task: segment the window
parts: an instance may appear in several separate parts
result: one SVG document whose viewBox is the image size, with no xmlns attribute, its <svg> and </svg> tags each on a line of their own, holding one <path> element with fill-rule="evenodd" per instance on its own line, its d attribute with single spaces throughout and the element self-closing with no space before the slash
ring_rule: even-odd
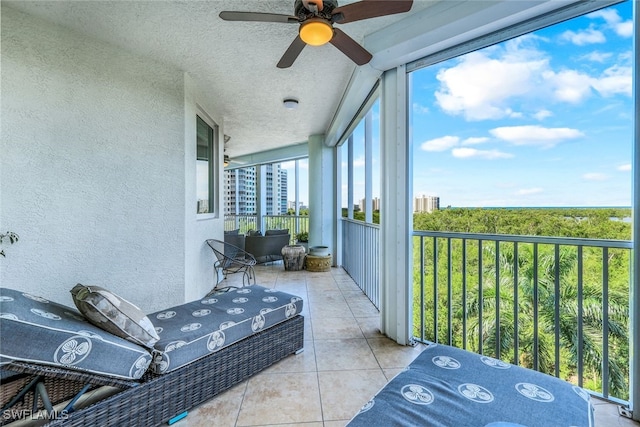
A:
<svg viewBox="0 0 640 427">
<path fill-rule="evenodd" d="M 215 190 L 216 186 L 215 173 L 215 159 L 216 161 L 215 151 L 217 135 L 217 125 L 211 126 L 197 115 L 197 145 L 196 168 L 197 180 L 196 184 L 197 198 L 197 214 L 215 213 Z"/>
<path fill-rule="evenodd" d="M 379 223 L 380 196 L 380 103 L 377 98 L 361 118 L 348 140 L 344 142 L 341 151 L 342 202 L 343 217 L 349 217 L 349 209 L 353 209 L 353 219 L 363 220 L 370 223 Z M 348 155 L 349 145 L 352 150 L 352 157 L 350 168 Z"/>
</svg>

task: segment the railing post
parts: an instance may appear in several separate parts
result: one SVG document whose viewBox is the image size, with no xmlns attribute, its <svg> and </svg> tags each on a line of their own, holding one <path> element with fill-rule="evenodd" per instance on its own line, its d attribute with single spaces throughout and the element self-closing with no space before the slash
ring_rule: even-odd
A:
<svg viewBox="0 0 640 427">
<path fill-rule="evenodd" d="M 539 261 L 538 252 L 538 243 L 534 243 L 533 250 L 533 295 L 532 299 L 533 311 L 533 328 L 534 332 L 533 347 L 533 370 L 539 370 L 539 335 L 538 320 L 539 308 L 538 304 L 539 300 L 538 277 L 538 265 Z"/>
<path fill-rule="evenodd" d="M 478 353 L 483 355 L 483 319 L 484 315 L 483 310 L 484 306 L 483 287 L 483 252 L 482 254 L 483 242 L 480 238 L 478 241 L 478 341 Z"/>
<path fill-rule="evenodd" d="M 603 361 L 602 372 L 603 395 L 605 398 L 609 397 L 609 380 L 610 376 L 609 367 L 609 301 L 608 296 L 609 292 L 608 267 L 608 248 L 602 248 L 602 261 L 603 299 L 602 308 L 603 316 L 602 320 L 603 334 L 603 350 L 602 357 Z"/>
<path fill-rule="evenodd" d="M 636 246 L 633 251 L 632 268 L 632 279 L 630 285 L 630 329 L 631 333 L 630 340 L 630 407 L 633 419 L 640 422 L 640 326 L 640 279 L 640 252 Z M 638 79 L 640 79 L 640 68 L 636 64 L 632 80 L 634 99 L 634 106 L 633 111 L 635 112 L 633 150 L 633 204 L 632 208 L 633 228 L 633 242 L 637 245 L 640 240 L 640 208 L 639 204 L 640 196 L 640 124 L 638 118 L 638 109 L 640 105 L 640 91 L 638 85 Z M 634 64 L 640 63 L 640 12 L 637 1 L 633 1 L 634 37 L 633 48 Z"/>
<path fill-rule="evenodd" d="M 466 247 L 467 240 L 462 238 L 462 295 L 463 317 L 462 321 L 463 349 L 467 349 L 467 319 L 468 315 L 467 308 L 467 271 L 466 267 L 467 263 L 467 245 Z"/>
<path fill-rule="evenodd" d="M 514 302 L 514 359 L 513 363 L 519 366 L 519 276 L 519 259 L 518 242 L 514 242 L 513 271 Z"/>
<path fill-rule="evenodd" d="M 554 359 L 555 370 L 554 375 L 559 378 L 560 374 L 560 246 L 556 244 L 554 247 L 554 317 L 554 343 L 555 347 L 554 352 Z"/>
</svg>

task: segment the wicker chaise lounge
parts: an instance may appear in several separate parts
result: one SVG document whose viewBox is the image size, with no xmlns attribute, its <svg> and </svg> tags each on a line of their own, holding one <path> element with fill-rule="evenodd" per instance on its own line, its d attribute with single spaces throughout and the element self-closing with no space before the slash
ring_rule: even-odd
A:
<svg viewBox="0 0 640 427">
<path fill-rule="evenodd" d="M 150 367 L 146 357 L 133 353 L 145 349 L 118 337 L 109 335 L 83 320 L 74 309 L 44 300 L 32 300 L 37 305 L 18 315 L 7 316 L 8 299 L 17 300 L 15 291 L 0 288 L 0 322 L 0 362 L 3 376 L 0 396 L 3 409 L 0 425 L 5 424 L 19 418 L 45 418 L 47 426 L 153 426 L 165 423 L 291 354 L 302 351 L 304 320 L 300 313 L 303 301 L 295 296 L 256 285 L 209 297 L 149 315 L 159 333 L 159 340 L 152 351 L 146 350 Z M 20 318 L 35 312 L 41 317 L 45 309 L 37 304 L 45 305 L 48 318 L 62 317 L 70 323 L 61 328 L 68 332 L 75 344 L 58 345 L 60 338 L 52 334 L 52 341 L 58 355 L 63 348 L 68 355 L 84 356 L 79 343 L 86 338 L 93 349 L 106 345 L 108 341 L 128 348 L 122 358 L 111 350 L 104 350 L 91 361 L 89 356 L 76 364 L 59 363 L 60 358 L 50 361 L 40 360 L 22 348 L 25 357 L 16 357 L 14 349 L 21 346 L 15 333 L 33 320 Z M 54 406 L 74 397 L 83 388 L 93 389 L 106 385 L 119 388 L 114 394 L 80 409 L 62 412 L 60 405 L 48 415 L 36 411 L 47 407 L 39 401 L 33 406 L 34 393 L 30 392 L 10 407 L 5 407 L 16 393 L 30 383 L 43 382 Z M 115 371 L 105 375 L 87 367 L 92 363 L 101 361 Z M 196 315 L 198 321 L 189 323 L 190 327 L 178 326 L 170 321 Z M 33 332 L 40 339 L 51 329 L 48 325 Z M 185 335 L 185 339 L 172 339 L 176 330 Z M 247 291 L 260 303 L 252 307 Z M 229 312 L 238 317 L 233 321 L 228 320 Z"/>
</svg>

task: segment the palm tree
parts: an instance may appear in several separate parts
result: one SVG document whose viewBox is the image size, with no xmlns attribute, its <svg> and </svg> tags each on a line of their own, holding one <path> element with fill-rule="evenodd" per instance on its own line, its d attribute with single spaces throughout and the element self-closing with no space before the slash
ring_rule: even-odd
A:
<svg viewBox="0 0 640 427">
<path fill-rule="evenodd" d="M 578 318 L 582 317 L 582 354 L 585 371 L 593 372 L 598 379 L 602 379 L 603 367 L 603 335 L 602 289 L 600 283 L 586 279 L 583 284 L 581 313 L 579 308 L 577 279 L 578 275 L 578 255 L 575 248 L 560 246 L 557 265 L 553 251 L 541 249 L 536 266 L 532 245 L 519 245 L 517 260 L 514 255 L 514 244 L 501 244 L 497 270 L 491 261 L 483 268 L 482 315 L 480 320 L 480 301 L 479 292 L 470 292 L 466 310 L 471 340 L 468 346 L 477 352 L 480 348 L 480 335 L 484 352 L 488 353 L 492 349 L 497 357 L 551 374 L 555 372 L 555 349 L 556 299 L 555 276 L 558 268 L 559 285 L 558 324 L 561 357 L 559 361 L 565 377 L 574 376 L 578 367 L 579 344 Z M 626 397 L 628 390 L 625 371 L 620 367 L 629 365 L 620 362 L 612 350 L 616 343 L 628 343 L 627 316 L 628 303 L 620 292 L 611 289 L 608 296 L 609 306 L 607 323 L 609 332 L 610 355 L 607 368 L 609 373 L 609 389 L 611 394 L 620 397 Z M 514 280 L 517 265 L 517 285 L 518 307 L 514 307 Z M 495 259 L 495 246 L 483 248 L 491 260 Z M 457 305 L 456 318 L 460 321 L 465 314 L 461 303 Z M 496 288 L 496 270 L 499 272 L 499 287 Z M 536 326 L 535 319 L 536 307 L 538 336 L 534 335 Z M 516 337 L 515 318 L 517 313 L 518 332 Z M 499 312 L 499 325 L 495 322 Z M 500 295 L 496 298 L 496 289 Z"/>
</svg>

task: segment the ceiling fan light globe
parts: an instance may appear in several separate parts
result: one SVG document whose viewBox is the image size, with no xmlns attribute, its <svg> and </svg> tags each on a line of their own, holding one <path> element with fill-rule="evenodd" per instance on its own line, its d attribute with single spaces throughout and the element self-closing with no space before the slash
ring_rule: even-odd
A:
<svg viewBox="0 0 640 427">
<path fill-rule="evenodd" d="M 333 36 L 333 29 L 330 24 L 322 20 L 311 20 L 302 24 L 299 31 L 300 37 L 306 44 L 314 46 L 320 46 L 329 42 Z"/>
</svg>

